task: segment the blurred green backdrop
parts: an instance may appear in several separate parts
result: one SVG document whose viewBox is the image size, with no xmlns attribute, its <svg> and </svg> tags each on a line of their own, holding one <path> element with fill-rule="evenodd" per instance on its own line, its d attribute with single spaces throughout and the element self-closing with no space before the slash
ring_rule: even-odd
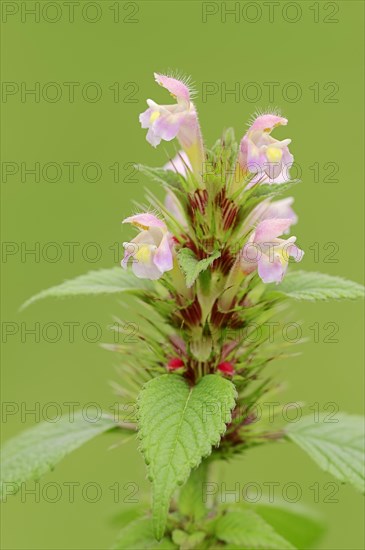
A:
<svg viewBox="0 0 365 550">
<path fill-rule="evenodd" d="M 277 138 L 292 137 L 291 148 L 300 167 L 302 183 L 294 191 L 300 221 L 295 233 L 306 254 L 302 267 L 362 281 L 363 236 L 363 103 L 363 1 L 242 2 L 154 1 L 122 2 L 105 0 L 97 2 L 2 2 L 3 80 L 2 211 L 3 259 L 3 369 L 2 373 L 3 439 L 13 436 L 37 420 L 26 408 L 54 415 L 50 402 L 67 411 L 67 402 L 96 403 L 107 409 L 116 401 L 108 381 L 119 379 L 113 368 L 122 362 L 98 345 L 113 338 L 108 328 L 115 314 L 126 321 L 136 320 L 135 308 L 110 297 L 41 302 L 19 314 L 21 302 L 41 290 L 89 270 L 118 264 L 117 246 L 132 235 L 127 228 L 121 228 L 120 221 L 135 209 L 131 201 L 143 202 L 145 184 L 159 193 L 155 184 L 131 172 L 131 161 L 158 167 L 166 162 L 168 147 L 150 148 L 137 120 L 149 97 L 166 104 L 171 98 L 153 82 L 153 72 L 172 68 L 193 76 L 198 93 L 196 100 L 206 144 L 212 144 L 226 126 L 233 126 L 240 138 L 253 111 L 277 105 L 289 120 L 289 127 L 276 131 Z M 134 439 L 120 446 L 116 435 L 104 435 L 66 458 L 40 485 L 41 494 L 19 494 L 2 506 L 2 549 L 104 549 L 110 546 L 119 528 L 113 518 L 149 490 L 145 469 Z M 350 413 L 361 413 L 363 402 L 362 342 L 363 330 L 362 304 L 345 303 L 293 305 L 293 319 L 303 323 L 303 336 L 309 340 L 298 347 L 303 355 L 273 365 L 278 380 L 289 380 L 281 401 L 305 402 L 324 411 L 329 402 Z M 364 549 L 362 524 L 363 499 L 349 487 L 326 485 L 334 480 L 322 472 L 299 450 L 287 444 L 259 448 L 221 469 L 228 488 L 256 481 L 265 493 L 265 483 L 278 482 L 278 497 L 289 482 L 299 485 L 302 491 L 301 500 L 325 516 L 329 529 L 320 549 Z M 39 177 L 26 171 L 39 162 Z M 72 503 L 69 496 L 71 482 L 76 482 Z M 74 327 L 74 338 L 69 338 L 70 322 Z M 26 332 L 32 328 L 39 332 L 39 337 Z"/>
</svg>

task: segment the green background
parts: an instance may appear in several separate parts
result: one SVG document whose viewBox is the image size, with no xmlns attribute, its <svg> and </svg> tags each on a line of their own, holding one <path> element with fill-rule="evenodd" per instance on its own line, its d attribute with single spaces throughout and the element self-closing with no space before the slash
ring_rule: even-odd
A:
<svg viewBox="0 0 365 550">
<path fill-rule="evenodd" d="M 284 20 L 295 17 L 283 1 L 276 10 L 274 21 L 269 22 L 268 9 L 262 4 L 262 16 L 253 24 L 254 10 L 222 22 L 222 3 L 213 3 L 219 12 L 203 23 L 201 1 L 138 2 L 138 12 L 132 17 L 133 6 L 120 2 L 120 22 L 114 22 L 111 8 L 116 2 L 97 2 L 103 17 L 93 24 L 80 18 L 81 2 L 72 24 L 63 5 L 61 20 L 54 23 L 28 15 L 22 23 L 20 11 L 3 23 L 3 81 L 33 85 L 59 82 L 63 97 L 54 102 L 27 96 L 22 103 L 20 92 L 3 99 L 3 162 L 38 163 L 97 162 L 103 170 L 99 181 L 88 183 L 76 167 L 74 184 L 70 182 L 65 167 L 59 181 L 53 183 L 28 176 L 23 183 L 19 172 L 2 183 L 2 241 L 29 248 L 56 241 L 63 251 L 58 262 L 16 254 L 3 256 L 3 322 L 17 323 L 18 331 L 3 344 L 2 399 L 28 408 L 53 402 L 97 403 L 106 408 L 116 401 L 108 381 L 120 380 L 114 369 L 123 361 L 81 337 L 81 326 L 95 321 L 104 329 L 99 341 L 113 341 L 108 327 L 115 314 L 126 321 L 134 321 L 137 312 L 113 298 L 80 298 L 63 301 L 44 301 L 19 314 L 19 304 L 40 290 L 87 271 L 113 265 L 119 259 L 110 248 L 132 236 L 128 229 L 120 226 L 121 220 L 136 209 L 132 201 L 143 203 L 145 184 L 161 195 L 156 185 L 137 173 L 135 182 L 127 181 L 128 161 L 158 166 L 166 162 L 168 147 L 150 148 L 137 120 L 147 98 L 169 103 L 169 95 L 153 83 L 153 72 L 172 68 L 193 76 L 198 92 L 196 102 L 206 143 L 211 145 L 225 127 L 232 126 L 241 137 L 248 119 L 258 108 L 266 109 L 270 102 L 264 82 L 279 82 L 273 103 L 289 120 L 288 127 L 276 131 L 276 138 L 292 137 L 291 149 L 302 169 L 302 183 L 294 189 L 295 205 L 300 221 L 294 232 L 306 254 L 301 267 L 362 281 L 363 221 L 363 108 L 362 1 L 297 2 L 303 14 L 295 24 Z M 40 483 L 59 482 L 62 498 L 54 503 L 18 495 L 2 506 L 2 548 L 7 549 L 108 549 L 118 531 L 114 516 L 134 504 L 125 501 L 136 483 L 138 500 L 149 488 L 135 439 L 121 445 L 116 435 L 104 435 L 69 456 Z M 309 341 L 295 349 L 304 353 L 272 367 L 278 379 L 289 381 L 281 400 L 319 404 L 321 411 L 331 401 L 350 413 L 361 413 L 363 399 L 362 342 L 362 304 L 347 302 L 326 304 L 293 304 L 293 320 L 303 322 L 303 334 Z M 364 549 L 362 525 L 363 498 L 350 487 L 339 485 L 335 503 L 323 502 L 331 492 L 331 477 L 321 472 L 298 448 L 285 444 L 259 448 L 221 468 L 228 489 L 251 482 L 279 482 L 278 497 L 286 483 L 295 482 L 303 489 L 301 501 L 324 515 L 330 529 L 318 548 L 335 549 Z M 262 90 L 262 99 L 251 102 L 217 93 L 203 101 L 201 90 L 204 82 L 225 83 L 230 90 L 237 81 L 242 92 L 251 81 Z M 37 322 L 41 328 L 52 321 L 63 328 L 59 341 L 52 343 L 23 334 Z M 18 413 L 3 419 L 2 432 L 5 440 L 35 422 L 35 417 Z M 83 501 L 80 488 L 91 481 L 99 484 L 103 495 L 97 503 Z M 97 82 L 102 90 L 101 100 L 94 102 L 83 100 L 80 90 L 88 82 Z M 94 263 L 79 253 L 86 243 L 99 242 L 102 257 Z M 289 82 L 298 83 L 303 95 L 297 102 L 289 101 L 282 89 Z M 338 163 L 337 183 L 323 181 L 328 161 Z M 337 343 L 324 342 L 329 322 L 338 324 Z M 73 103 L 69 103 L 64 82 L 79 82 Z M 79 482 L 74 504 L 68 501 L 66 482 Z M 66 322 L 79 323 L 73 343 L 68 341 Z M 328 263 L 327 243 L 335 243 L 337 263 Z M 337 83 L 336 102 L 328 102 L 328 82 Z M 66 242 L 80 242 L 72 262 L 67 253 Z M 114 182 L 110 166 L 117 162 L 121 165 L 119 182 Z M 315 343 L 310 327 L 318 321 L 321 341 Z M 117 102 L 109 87 L 118 81 L 121 96 Z M 319 182 L 315 182 L 311 166 L 317 162 L 321 168 Z M 320 489 L 319 502 L 315 504 L 312 486 L 317 482 Z M 117 504 L 111 486 L 117 482 L 121 488 Z M 314 97 L 313 84 L 318 82 L 319 97 Z M 56 18 L 50 6 L 45 18 Z M 122 20 L 136 18 L 136 24 Z"/>
</svg>

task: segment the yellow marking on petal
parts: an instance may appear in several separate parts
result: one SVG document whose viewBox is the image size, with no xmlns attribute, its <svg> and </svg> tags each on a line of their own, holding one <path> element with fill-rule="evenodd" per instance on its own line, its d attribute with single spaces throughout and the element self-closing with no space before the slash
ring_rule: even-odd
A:
<svg viewBox="0 0 365 550">
<path fill-rule="evenodd" d="M 280 126 L 281 126 L 282 123 L 280 122 L 278 122 L 274 124 L 272 128 L 265 128 L 263 131 L 267 133 L 271 133 L 272 130 Z"/>
<path fill-rule="evenodd" d="M 160 112 L 159 111 L 155 111 L 151 114 L 150 119 L 150 123 L 152 123 L 159 118 L 160 114 Z"/>
<path fill-rule="evenodd" d="M 276 147 L 269 147 L 266 149 L 266 153 L 267 159 L 271 162 L 277 162 L 281 161 L 282 157 L 283 154 L 281 149 Z"/>
<path fill-rule="evenodd" d="M 136 252 L 134 256 L 136 260 L 142 263 L 149 263 L 151 258 L 151 250 L 149 246 L 147 245 L 140 245 L 137 252 Z"/>
<path fill-rule="evenodd" d="M 287 249 L 285 248 L 275 248 L 274 255 L 275 253 L 275 257 L 279 259 L 282 265 L 284 265 L 288 263 L 289 261 L 289 254 Z"/>
<path fill-rule="evenodd" d="M 148 230 L 149 228 L 149 226 L 146 226 L 138 222 L 134 221 L 130 223 L 133 223 L 131 224 L 143 230 Z"/>
</svg>

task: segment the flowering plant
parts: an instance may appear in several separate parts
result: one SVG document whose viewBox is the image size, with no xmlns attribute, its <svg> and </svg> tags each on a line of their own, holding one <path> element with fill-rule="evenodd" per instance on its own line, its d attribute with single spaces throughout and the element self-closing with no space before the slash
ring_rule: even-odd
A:
<svg viewBox="0 0 365 550">
<path fill-rule="evenodd" d="M 338 424 L 326 423 L 321 414 L 317 423 L 305 416 L 294 424 L 274 428 L 264 419 L 257 421 L 257 405 L 278 388 L 266 371 L 272 359 L 289 355 L 285 342 L 269 338 L 268 321 L 283 313 L 293 300 L 356 299 L 364 294 L 360 284 L 324 274 L 304 272 L 291 265 L 303 261 L 304 253 L 290 234 L 298 219 L 292 207 L 293 198 L 275 199 L 298 182 L 289 179 L 294 157 L 289 149 L 291 139 L 278 140 L 273 136 L 276 126 L 286 126 L 287 120 L 275 111 L 255 116 L 239 144 L 230 128 L 209 150 L 204 144 L 189 82 L 156 73 L 155 80 L 173 95 L 174 103 L 162 106 L 149 99 L 147 110 L 140 115 L 141 128 L 147 129 L 147 140 L 154 148 L 164 141 L 177 140 L 181 149 L 162 169 L 139 166 L 140 170 L 161 184 L 165 194 L 165 202 L 148 192 L 151 207 L 122 221 L 137 230 L 136 236 L 123 243 L 124 256 L 119 267 L 89 273 L 45 291 L 30 299 L 25 305 L 44 297 L 83 294 L 125 293 L 134 295 L 143 306 L 141 320 L 144 328 L 138 336 L 138 344 L 108 345 L 111 349 L 123 355 L 123 385 L 119 394 L 138 403 L 136 418 L 128 424 L 106 414 L 91 424 L 78 414 L 71 424 L 66 418 L 55 425 L 40 425 L 8 442 L 3 449 L 2 494 L 15 492 L 25 480 L 39 477 L 55 465 L 64 455 L 99 433 L 112 429 L 124 433 L 137 431 L 152 487 L 152 512 L 137 508 L 128 518 L 114 548 L 263 548 L 282 549 L 313 547 L 323 528 L 312 515 L 274 503 L 255 505 L 251 503 L 228 503 L 212 490 L 209 471 L 212 464 L 246 452 L 251 447 L 284 439 L 296 443 L 325 470 L 361 490 L 364 482 L 361 450 L 363 423 L 359 416 L 342 414 Z"/>
</svg>

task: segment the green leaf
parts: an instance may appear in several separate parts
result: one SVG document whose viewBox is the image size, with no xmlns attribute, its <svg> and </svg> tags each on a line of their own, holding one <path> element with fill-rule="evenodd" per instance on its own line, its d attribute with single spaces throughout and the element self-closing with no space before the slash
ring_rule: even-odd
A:
<svg viewBox="0 0 365 550">
<path fill-rule="evenodd" d="M 23 304 L 22 309 L 41 299 L 49 297 L 63 297 L 79 295 L 102 294 L 108 294 L 126 292 L 136 294 L 153 291 L 154 285 L 148 280 L 138 278 L 129 270 L 125 271 L 120 267 L 114 267 L 112 268 L 93 271 L 70 280 L 66 280 L 61 284 L 42 291 L 29 299 Z"/>
<path fill-rule="evenodd" d="M 364 297 L 364 287 L 356 282 L 350 281 L 342 278 L 321 273 L 300 271 L 295 270 L 288 273 L 285 277 L 282 283 L 277 286 L 273 290 L 288 297 L 300 300 L 312 301 L 333 299 L 337 300 L 344 299 L 354 299 Z"/>
<path fill-rule="evenodd" d="M 253 187 L 252 190 L 248 190 L 248 193 L 250 193 L 250 198 L 258 198 L 263 199 L 276 197 L 289 189 L 298 183 L 300 181 L 295 180 L 277 184 L 259 184 Z"/>
<path fill-rule="evenodd" d="M 135 520 L 126 525 L 120 532 L 116 543 L 112 546 L 112 550 L 131 550 L 156 549 L 165 550 L 176 549 L 177 547 L 172 541 L 166 538 L 163 539 L 159 542 L 155 539 L 152 526 L 152 522 L 150 518 L 143 517 Z"/>
<path fill-rule="evenodd" d="M 289 190 L 290 188 L 299 183 L 299 179 L 278 184 L 258 184 L 252 187 L 246 191 L 242 194 L 241 202 L 244 206 L 244 212 L 245 216 L 258 204 L 264 200 L 270 198 L 274 198 Z M 237 192 L 238 195 L 240 192 Z"/>
<path fill-rule="evenodd" d="M 329 422 L 327 412 L 319 415 L 317 423 L 311 415 L 304 417 L 297 422 L 287 426 L 286 431 L 288 438 L 296 443 L 323 469 L 342 481 L 350 483 L 361 491 L 365 491 L 364 480 L 364 457 L 365 449 L 364 418 L 356 415 L 341 414 Z"/>
<path fill-rule="evenodd" d="M 295 549 L 292 545 L 273 529 L 273 527 L 257 514 L 251 510 L 241 510 L 230 510 L 217 521 L 215 531 L 217 538 L 226 543 L 235 545 L 238 548 L 245 549 L 284 550 Z"/>
<path fill-rule="evenodd" d="M 210 256 L 206 258 L 199 261 L 196 257 L 192 250 L 186 248 L 182 248 L 177 255 L 179 264 L 181 268 L 185 274 L 187 287 L 190 288 L 194 283 L 197 278 L 201 272 L 205 271 L 216 259 L 220 257 L 221 253 L 218 251 L 215 252 Z"/>
<path fill-rule="evenodd" d="M 124 528 L 128 524 L 135 520 L 140 518 L 146 515 L 147 504 L 143 503 L 134 503 L 132 507 L 128 507 L 124 509 L 120 510 L 115 514 L 110 517 L 110 523 L 114 526 L 120 528 Z"/>
<path fill-rule="evenodd" d="M 149 478 L 153 484 L 153 521 L 156 538 L 160 539 L 164 533 L 170 500 L 176 487 L 186 482 L 191 469 L 199 465 L 202 458 L 208 456 L 211 452 L 212 445 L 217 445 L 231 418 L 231 410 L 235 403 L 236 390 L 231 382 L 218 375 L 208 375 L 202 378 L 196 386 L 190 387 L 180 375 L 166 374 L 151 380 L 145 385 L 139 397 L 139 418 L 141 449 L 148 467 Z"/>
<path fill-rule="evenodd" d="M 196 531 L 190 534 L 178 529 L 173 531 L 172 536 L 173 541 L 179 548 L 179 550 L 194 550 L 200 548 L 202 543 L 206 537 L 206 533 L 202 531 Z"/>
<path fill-rule="evenodd" d="M 172 170 L 166 170 L 160 167 L 150 167 L 139 164 L 137 166 L 138 170 L 159 183 L 170 188 L 175 191 L 181 190 L 184 179 L 180 174 Z"/>
<path fill-rule="evenodd" d="M 182 543 L 184 543 L 188 537 L 188 534 L 185 532 L 179 529 L 177 529 L 172 532 L 172 539 L 174 543 L 180 547 Z"/>
<path fill-rule="evenodd" d="M 66 414 L 58 422 L 44 422 L 33 427 L 5 443 L 1 452 L 1 494 L 2 498 L 9 494 L 15 494 L 19 489 L 22 483 L 28 480 L 36 480 L 51 470 L 68 454 L 99 434 L 117 427 L 117 425 L 111 417 L 104 415 L 94 422 L 88 421 L 80 411 L 71 416 Z"/>
<path fill-rule="evenodd" d="M 323 524 L 319 517 L 310 510 L 303 506 L 298 504 L 276 503 L 264 503 L 260 502 L 253 505 L 254 511 L 273 527 L 275 531 L 296 548 L 300 550 L 307 550 L 314 547 L 321 538 L 324 533 L 325 529 Z"/>
<path fill-rule="evenodd" d="M 204 460 L 198 468 L 192 471 L 186 484 L 182 488 L 179 495 L 179 506 L 178 506 L 180 513 L 197 521 L 203 518 L 207 512 L 206 506 L 203 500 L 204 489 L 207 478 L 208 468 L 208 461 Z"/>
</svg>

